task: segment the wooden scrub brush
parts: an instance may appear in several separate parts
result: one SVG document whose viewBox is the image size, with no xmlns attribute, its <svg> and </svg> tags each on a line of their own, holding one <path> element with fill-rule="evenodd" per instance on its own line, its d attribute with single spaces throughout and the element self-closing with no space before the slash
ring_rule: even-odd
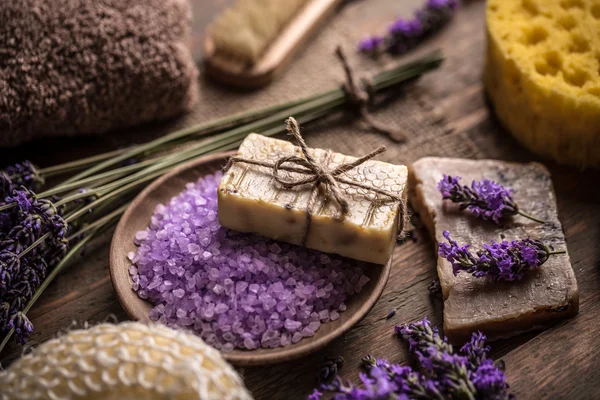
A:
<svg viewBox="0 0 600 400">
<path fill-rule="evenodd" d="M 204 47 L 206 73 L 223 83 L 243 88 L 256 88 L 269 84 L 287 65 L 301 46 L 317 28 L 335 9 L 342 0 L 237 0 L 235 4 L 218 16 L 208 29 Z"/>
</svg>

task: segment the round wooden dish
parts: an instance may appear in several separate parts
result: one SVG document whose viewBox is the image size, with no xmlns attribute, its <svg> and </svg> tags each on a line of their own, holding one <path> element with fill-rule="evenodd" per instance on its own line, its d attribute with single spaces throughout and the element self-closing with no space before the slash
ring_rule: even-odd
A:
<svg viewBox="0 0 600 400">
<path fill-rule="evenodd" d="M 149 315 L 152 305 L 139 297 L 132 289 L 132 282 L 128 270 L 130 263 L 127 257 L 128 253 L 137 249 L 133 241 L 135 233 L 146 228 L 157 204 L 167 202 L 184 189 L 187 182 L 194 182 L 201 176 L 215 172 L 223 167 L 227 159 L 232 153 L 222 153 L 203 157 L 181 166 L 153 182 L 137 196 L 121 218 L 112 239 L 110 257 L 110 271 L 113 284 L 120 302 L 131 318 L 142 321 L 150 321 Z M 250 351 L 236 350 L 222 355 L 233 364 L 242 366 L 263 365 L 286 361 L 320 350 L 333 340 L 340 336 L 361 320 L 372 308 L 382 293 L 389 276 L 391 265 L 391 259 L 385 266 L 374 265 L 367 269 L 366 273 L 371 279 L 359 294 L 351 296 L 346 303 L 348 309 L 340 314 L 340 319 L 323 324 L 313 337 L 305 338 L 295 344 L 280 348 L 268 349 L 259 349 Z"/>
</svg>

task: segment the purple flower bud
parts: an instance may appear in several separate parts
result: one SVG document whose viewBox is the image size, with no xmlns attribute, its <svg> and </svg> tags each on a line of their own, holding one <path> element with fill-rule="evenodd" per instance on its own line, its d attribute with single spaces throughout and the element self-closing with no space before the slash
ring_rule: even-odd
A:
<svg viewBox="0 0 600 400">
<path fill-rule="evenodd" d="M 44 184 L 44 180 L 41 176 L 37 167 L 29 161 L 23 161 L 25 162 L 17 163 L 8 167 L 3 172 L 9 179 L 14 187 L 18 187 L 23 186 L 28 189 L 36 191 Z"/>
<path fill-rule="evenodd" d="M 5 172 L 1 171 L 0 172 L 0 203 L 4 202 L 4 198 L 12 193 L 14 187 L 11 180 Z"/>
<path fill-rule="evenodd" d="M 33 332 L 34 328 L 29 320 L 26 315 L 21 312 L 17 312 L 10 320 L 8 327 L 10 329 L 15 329 L 16 339 L 21 344 L 25 344 L 27 337 Z"/>
<path fill-rule="evenodd" d="M 453 15 L 458 5 L 458 0 L 428 0 L 423 7 L 417 10 L 412 18 L 408 19 L 401 18 L 396 20 L 389 26 L 387 36 L 383 38 L 379 37 L 372 38 L 361 41 L 358 47 L 360 51 L 367 53 L 374 53 L 375 51 L 384 50 L 394 54 L 401 54 L 406 52 L 417 45 L 425 38 L 438 30 L 448 22 Z"/>
<path fill-rule="evenodd" d="M 8 323 L 10 319 L 10 304 L 7 302 L 2 302 L 0 305 L 0 332 L 4 332 L 8 330 Z"/>
<path fill-rule="evenodd" d="M 374 36 L 373 37 L 367 38 L 361 41 L 358 46 L 358 50 L 365 53 L 373 53 L 379 50 L 380 46 L 384 43 L 384 39 L 382 37 Z"/>
</svg>

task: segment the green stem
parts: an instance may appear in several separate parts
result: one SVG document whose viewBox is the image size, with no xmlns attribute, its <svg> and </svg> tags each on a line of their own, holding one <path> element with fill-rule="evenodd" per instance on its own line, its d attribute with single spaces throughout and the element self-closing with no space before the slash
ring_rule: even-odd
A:
<svg viewBox="0 0 600 400">
<path fill-rule="evenodd" d="M 74 239 L 90 231 L 95 229 L 100 226 L 104 225 L 108 221 L 110 221 L 123 214 L 130 204 L 130 201 L 110 213 L 95 221 L 85 226 L 78 231 L 67 238 L 68 241 L 70 242 Z"/>
<path fill-rule="evenodd" d="M 338 98 L 320 100 L 317 108 L 313 104 L 305 105 L 301 105 L 248 125 L 227 132 L 214 137 L 190 147 L 179 153 L 173 155 L 162 161 L 134 174 L 122 179 L 100 187 L 92 191 L 99 195 L 106 194 L 114 189 L 133 182 L 149 174 L 153 174 L 156 171 L 166 170 L 183 162 L 212 151 L 220 149 L 221 147 L 243 139 L 250 133 L 254 131 L 262 132 L 278 126 L 282 127 L 276 131 L 281 132 L 285 130 L 283 126 L 282 121 L 290 115 L 294 115 L 299 114 L 305 117 L 309 110 L 319 109 L 319 113 L 312 113 L 315 115 L 321 116 L 333 107 L 343 104 L 343 99 Z M 57 206 L 61 203 L 67 202 L 77 198 L 85 197 L 83 193 L 61 200 Z M 306 119 L 299 116 L 300 120 L 306 121 Z"/>
<path fill-rule="evenodd" d="M 259 118 L 264 115 L 311 100 L 316 95 L 261 109 L 255 109 L 220 119 L 221 124 L 208 123 L 213 126 L 204 129 L 205 124 L 200 124 L 196 125 L 197 131 L 189 134 L 207 134 L 221 130 L 227 129 L 229 127 Z M 45 168 L 39 170 L 40 174 L 45 177 L 49 177 L 81 169 L 126 153 L 132 150 L 132 148 L 124 148 L 100 154 L 82 159 Z"/>
<path fill-rule="evenodd" d="M 84 188 L 93 183 L 104 180 L 109 178 L 122 176 L 135 171 L 140 170 L 154 163 L 158 160 L 164 157 L 155 158 L 147 160 L 131 165 L 111 170 L 74 182 L 53 187 L 53 188 L 38 194 L 38 197 L 47 197 L 75 189 Z"/>
<path fill-rule="evenodd" d="M 36 247 L 46 239 L 50 236 L 50 231 L 39 238 L 33 243 L 28 247 L 20 253 L 18 254 L 18 258 L 21 258 Z"/>
<path fill-rule="evenodd" d="M 269 107 L 262 109 L 255 109 L 235 115 L 222 118 L 209 122 L 196 125 L 177 131 L 136 147 L 122 154 L 104 161 L 66 180 L 62 184 L 73 182 L 91 175 L 108 167 L 162 145 L 191 135 L 196 135 L 214 129 L 218 129 L 224 126 L 233 125 L 244 122 L 249 119 L 254 119 L 263 115 L 267 115 L 300 104 L 311 101 L 324 95 L 325 94 L 319 94 L 282 104 Z"/>
<path fill-rule="evenodd" d="M 559 250 L 561 251 L 557 251 L 549 252 L 548 255 L 564 254 L 566 254 L 566 250 Z"/>
<path fill-rule="evenodd" d="M 39 174 L 45 177 L 49 177 L 72 171 L 80 169 L 89 165 L 93 165 L 94 163 L 106 160 L 130 150 L 130 148 L 123 148 L 81 159 L 76 160 L 69 162 L 45 168 L 39 169 Z"/>
<path fill-rule="evenodd" d="M 210 122 L 197 125 L 177 131 L 142 145 L 137 146 L 133 149 L 94 166 L 67 180 L 63 184 L 76 181 L 91 175 L 117 163 L 157 147 L 175 140 L 228 124 L 235 126 L 235 122 L 240 122 L 250 118 L 256 119 L 257 115 L 262 116 L 275 114 L 281 119 L 280 114 L 295 115 L 299 113 L 293 110 L 297 107 L 310 104 L 314 106 L 327 101 L 346 100 L 344 92 L 340 89 L 335 89 L 324 93 L 311 96 L 305 98 L 259 110 L 253 110 L 240 114 L 223 118 Z M 442 57 L 438 50 L 426 56 L 421 59 L 398 67 L 392 70 L 379 73 L 373 79 L 375 90 L 382 90 L 407 80 L 418 76 L 427 71 L 437 67 L 441 63 Z M 239 128 L 248 128 L 254 124 L 250 123 Z M 262 118 L 263 122 L 268 118 Z M 305 110 L 311 108 L 306 106 Z"/>
<path fill-rule="evenodd" d="M 112 183 L 89 191 L 84 193 L 80 193 L 67 197 L 56 203 L 56 207 L 74 200 L 86 197 L 92 194 L 97 194 L 102 195 L 100 198 L 65 218 L 65 221 L 70 222 L 83 215 L 91 209 L 103 204 L 119 195 L 133 190 L 140 185 L 150 181 L 162 175 L 168 170 L 194 158 L 218 151 L 224 151 L 236 148 L 246 135 L 229 135 L 218 140 L 210 140 L 208 144 L 204 142 L 191 147 L 180 153 L 171 156 L 163 162 L 154 165 L 133 175 Z M 318 112 L 304 116 L 299 118 L 299 123 L 306 123 L 321 117 L 329 113 L 329 109 L 324 109 Z M 281 125 L 262 132 L 268 137 L 285 131 L 285 127 Z"/>
<path fill-rule="evenodd" d="M 539 223 L 545 223 L 545 221 L 532 216 L 521 211 L 518 211 L 518 214 L 529 219 Z"/>
</svg>

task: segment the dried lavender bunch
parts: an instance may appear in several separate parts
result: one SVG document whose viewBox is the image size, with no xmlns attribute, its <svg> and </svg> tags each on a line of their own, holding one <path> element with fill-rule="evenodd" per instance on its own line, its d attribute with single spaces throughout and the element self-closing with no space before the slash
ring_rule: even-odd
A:
<svg viewBox="0 0 600 400">
<path fill-rule="evenodd" d="M 478 332 L 473 334 L 471 339 L 456 353 L 453 348 L 431 323 L 425 318 L 419 322 L 396 327 L 394 332 L 409 343 L 409 349 L 417 358 L 417 368 L 395 364 L 390 364 L 387 360 L 379 359 L 369 355 L 362 359 L 366 372 L 359 374 L 361 385 L 357 386 L 342 381 L 339 377 L 331 384 L 323 385 L 309 396 L 309 400 L 319 400 L 324 392 L 332 392 L 335 400 L 403 399 L 498 400 L 506 400 L 514 398 L 509 394 L 503 368 L 488 358 L 489 347 L 485 343 L 486 337 Z"/>
<path fill-rule="evenodd" d="M 68 245 L 66 238 L 68 226 L 61 214 L 50 200 L 37 198 L 33 192 L 21 185 L 20 189 L 14 189 L 5 198 L 6 203 L 14 203 L 18 206 L 3 211 L 0 216 L 0 334 L 5 334 L 14 328 L 18 342 L 24 343 L 33 330 L 33 326 L 22 311 L 46 277 L 49 270 L 57 264 L 67 251 Z M 33 184 L 33 179 L 24 179 L 26 183 Z"/>
<path fill-rule="evenodd" d="M 477 217 L 486 220 L 491 219 L 499 225 L 502 219 L 519 214 L 527 218 L 540 223 L 544 223 L 544 221 L 522 212 L 512 198 L 512 189 L 503 186 L 493 181 L 486 179 L 479 181 L 472 180 L 471 187 L 459 184 L 460 176 L 450 176 L 444 174 L 438 185 L 438 189 L 445 200 L 450 200 L 455 203 L 460 203 L 460 210 L 467 210 Z"/>
<path fill-rule="evenodd" d="M 375 55 L 385 52 L 396 54 L 403 54 L 418 44 L 425 38 L 438 30 L 446 24 L 452 17 L 459 4 L 459 0 L 427 0 L 423 7 L 416 11 L 414 17 L 408 20 L 401 18 L 397 20 L 389 27 L 388 32 L 385 36 L 375 36 L 364 39 L 359 43 L 358 48 L 360 51 L 368 54 Z"/>
<path fill-rule="evenodd" d="M 564 251 L 553 251 L 539 240 L 524 239 L 511 241 L 503 241 L 499 243 L 493 241 L 489 244 L 485 244 L 474 255 L 470 250 L 471 244 L 461 246 L 451 238 L 449 231 L 444 231 L 443 235 L 449 243 L 439 243 L 438 255 L 452 263 L 454 276 L 464 271 L 478 278 L 485 277 L 493 281 L 511 281 L 520 280 L 524 278 L 528 270 L 535 269 L 539 267 L 547 261 L 551 255 L 567 253 Z"/>
</svg>

